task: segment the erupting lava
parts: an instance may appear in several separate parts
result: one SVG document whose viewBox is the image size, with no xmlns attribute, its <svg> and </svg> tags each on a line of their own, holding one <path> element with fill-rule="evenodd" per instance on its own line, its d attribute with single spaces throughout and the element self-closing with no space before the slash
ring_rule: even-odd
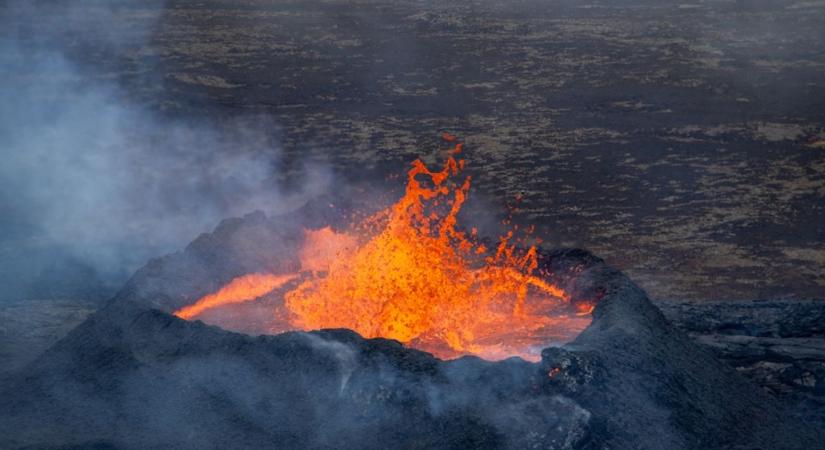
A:
<svg viewBox="0 0 825 450">
<path fill-rule="evenodd" d="M 215 293 L 204 296 L 195 303 L 185 307 L 175 312 L 176 316 L 186 319 L 194 318 L 207 310 L 215 307 L 244 302 L 253 300 L 269 292 L 282 286 L 298 276 L 297 274 L 277 275 L 255 273 L 238 277 L 234 279 Z"/>
<path fill-rule="evenodd" d="M 515 355 L 536 361 L 540 347 L 573 337 L 588 324 L 587 311 L 571 311 L 568 295 L 537 274 L 538 258 L 536 247 L 520 247 L 512 231 L 501 237 L 496 249 L 491 251 L 477 241 L 474 229 L 469 234 L 458 227 L 457 216 L 466 198 L 470 185 L 470 177 L 454 182 L 464 168 L 464 160 L 456 157 L 462 152 L 461 144 L 455 144 L 442 171 L 431 171 L 418 159 L 408 173 L 406 192 L 396 204 L 341 233 L 329 227 L 305 231 L 304 243 L 298 255 L 301 261 L 301 273 L 276 275 L 252 274 L 236 278 L 220 290 L 174 313 L 189 320 L 210 308 L 253 300 L 285 285 L 289 289 L 283 296 L 286 318 L 273 314 L 273 321 L 287 321 L 272 329 L 349 328 L 366 337 L 391 338 L 446 358 L 470 353 L 495 360 Z"/>
</svg>

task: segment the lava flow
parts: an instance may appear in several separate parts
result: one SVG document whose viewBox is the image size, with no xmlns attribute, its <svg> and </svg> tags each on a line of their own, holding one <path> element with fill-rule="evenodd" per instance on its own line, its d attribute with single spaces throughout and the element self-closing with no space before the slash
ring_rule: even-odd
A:
<svg viewBox="0 0 825 450">
<path fill-rule="evenodd" d="M 475 229 L 467 233 L 459 227 L 457 218 L 470 188 L 470 176 L 458 180 L 466 162 L 458 157 L 463 147 L 457 143 L 451 150 L 445 166 L 439 171 L 430 171 L 421 160 L 416 160 L 408 174 L 406 193 L 397 203 L 343 232 L 338 232 L 329 227 L 305 231 L 304 242 L 298 256 L 301 262 L 301 273 L 273 275 L 255 274 L 238 277 L 220 290 L 176 312 L 179 317 L 190 319 L 211 308 L 254 300 L 274 290 L 289 289 L 282 295 L 286 314 L 273 314 L 273 329 L 310 330 L 324 328 L 349 328 L 366 337 L 390 338 L 445 358 L 474 354 L 491 360 L 517 356 L 537 361 L 541 347 L 569 340 L 590 323 L 589 309 L 571 309 L 570 300 L 563 290 L 549 282 L 538 273 L 538 252 L 534 246 L 524 247 L 512 230 L 501 237 L 495 249 L 490 249 L 477 241 Z"/>
</svg>

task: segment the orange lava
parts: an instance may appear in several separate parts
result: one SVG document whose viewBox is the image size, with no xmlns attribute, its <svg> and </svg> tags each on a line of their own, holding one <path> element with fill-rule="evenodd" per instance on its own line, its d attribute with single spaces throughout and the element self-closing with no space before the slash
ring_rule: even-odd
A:
<svg viewBox="0 0 825 450">
<path fill-rule="evenodd" d="M 356 239 L 349 235 L 342 233 L 337 233 L 330 227 L 328 226 L 317 230 L 304 230 L 304 243 L 299 253 L 299 257 L 302 271 L 310 271 L 314 273 L 325 272 L 329 270 L 330 265 L 337 257 L 356 250 L 357 243 Z"/>
<path fill-rule="evenodd" d="M 241 276 L 236 278 L 216 292 L 203 297 L 193 304 L 176 311 L 175 315 L 184 319 L 191 319 L 210 309 L 221 306 L 251 301 L 276 289 L 296 278 L 298 274 L 277 275 L 253 273 Z"/>
<path fill-rule="evenodd" d="M 457 217 L 470 189 L 470 177 L 460 178 L 465 162 L 459 158 L 462 144 L 454 144 L 444 167 L 439 171 L 431 171 L 418 159 L 408 173 L 406 193 L 396 204 L 344 232 L 337 232 L 328 227 L 317 230 L 306 230 L 304 244 L 300 252 L 301 274 L 277 275 L 249 275 L 235 279 L 222 289 L 177 312 L 180 317 L 191 318 L 211 307 L 252 300 L 299 276 L 303 278 L 298 286 L 284 294 L 285 318 L 272 320 L 286 320 L 290 329 L 349 328 L 366 337 L 391 338 L 446 359 L 471 353 L 491 360 L 517 356 L 538 361 L 540 349 L 550 343 L 567 341 L 590 323 L 588 306 L 572 308 L 565 292 L 537 274 L 538 256 L 535 246 L 524 247 L 512 231 L 501 237 L 494 252 L 477 242 L 474 229 L 469 233 L 459 228 Z M 456 138 L 445 134 L 445 140 L 453 142 Z"/>
</svg>

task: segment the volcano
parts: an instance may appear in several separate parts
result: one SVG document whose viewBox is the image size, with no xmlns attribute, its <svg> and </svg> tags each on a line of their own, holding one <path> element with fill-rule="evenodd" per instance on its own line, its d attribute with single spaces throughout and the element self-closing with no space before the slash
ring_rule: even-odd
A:
<svg viewBox="0 0 825 450">
<path fill-rule="evenodd" d="M 151 261 L 106 305 L 6 383 L 0 398 L 0 446 L 5 448 L 69 446 L 107 448 L 599 448 L 814 448 L 821 443 L 814 431 L 788 419 L 779 403 L 672 326 L 632 281 L 584 250 L 569 249 L 540 252 L 540 263 L 573 298 L 601 298 L 592 311 L 592 323 L 568 344 L 544 349 L 537 363 L 511 357 L 494 363 L 471 355 L 447 361 L 386 338 L 365 339 L 351 330 L 337 329 L 252 336 L 177 317 L 170 312 L 244 274 L 275 272 L 299 243 L 304 228 L 335 214 L 328 212 L 307 215 L 303 225 L 290 217 L 267 217 L 260 213 L 224 221 L 213 233 L 202 235 L 181 252 Z M 259 252 L 261 246 L 282 251 Z"/>
<path fill-rule="evenodd" d="M 543 250 L 528 233 L 517 239 L 514 226 L 495 244 L 459 227 L 455 221 L 470 181 L 447 182 L 463 168 L 456 145 L 442 171 L 431 171 L 418 161 L 409 173 L 406 195 L 393 206 L 345 228 L 359 207 L 351 196 L 315 199 L 295 214 L 269 217 L 259 212 L 223 221 L 212 233 L 200 236 L 183 251 L 150 261 L 110 301 L 33 362 L 4 381 L 0 391 L 0 448 L 503 448 L 602 449 L 815 448 L 823 443 L 821 432 L 792 419 L 780 403 L 672 325 L 635 283 L 583 249 Z"/>
</svg>

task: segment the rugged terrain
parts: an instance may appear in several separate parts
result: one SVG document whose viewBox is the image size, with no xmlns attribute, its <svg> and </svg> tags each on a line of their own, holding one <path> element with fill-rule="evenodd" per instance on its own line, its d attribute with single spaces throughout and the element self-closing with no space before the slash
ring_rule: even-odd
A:
<svg viewBox="0 0 825 450">
<path fill-rule="evenodd" d="M 118 295 L 24 368 L 9 374 L 2 381 L 0 432 L 3 446 L 72 444 L 121 447 L 284 446 L 323 448 L 356 445 L 362 447 L 523 448 L 814 448 L 823 425 L 821 320 L 825 303 L 792 301 L 705 303 L 660 302 L 672 323 L 631 280 L 586 251 L 566 249 L 543 252 L 542 263 L 574 298 L 592 298 L 596 292 L 605 295 L 593 312 L 594 321 L 573 343 L 543 351 L 539 365 L 514 359 L 493 363 L 470 357 L 446 362 L 386 339 L 365 340 L 350 331 L 340 330 L 252 337 L 229 332 L 198 322 L 186 322 L 167 313 L 243 272 L 276 270 L 290 265 L 290 251 L 302 226 L 289 216 L 272 218 L 254 214 L 225 221 L 212 233 L 201 236 L 181 252 L 153 260 L 134 275 Z M 279 252 L 264 251 L 253 243 L 281 247 Z M 330 215 L 303 215 L 311 222 Z"/>
<path fill-rule="evenodd" d="M 362 448 L 525 448 L 810 448 L 820 441 L 819 429 L 792 413 L 788 403 L 757 386 L 672 325 L 631 280 L 584 250 L 565 249 L 543 252 L 542 265 L 575 299 L 604 295 L 593 312 L 593 323 L 567 346 L 544 349 L 540 364 L 511 359 L 493 363 L 470 357 L 445 362 L 386 339 L 365 340 L 350 331 L 293 332 L 270 336 L 245 336 L 172 316 L 167 311 L 209 290 L 209 283 L 221 283 L 244 271 L 273 271 L 289 265 L 290 251 L 264 253 L 250 242 L 281 243 L 285 251 L 301 228 L 290 216 L 270 218 L 258 214 L 226 221 L 212 233 L 200 237 L 181 252 L 151 261 L 132 278 L 117 296 L 27 366 L 4 379 L 0 388 L 0 444 L 6 447 L 70 445 L 133 448 L 228 446 L 239 447 Z"/>
<path fill-rule="evenodd" d="M 675 326 L 683 330 L 699 344 L 709 347 L 717 356 L 768 392 L 787 401 L 802 415 L 825 425 L 825 340 L 822 327 L 825 322 L 825 300 L 810 300 L 777 299 L 754 301 L 692 302 L 659 300 L 653 302 Z M 93 304 L 68 300 L 27 301 L 7 302 L 0 306 L 0 353 L 4 362 L 1 374 L 8 375 L 28 364 L 96 310 Z"/>
<path fill-rule="evenodd" d="M 708 302 L 699 304 L 691 302 L 660 301 L 656 304 L 675 325 L 688 333 L 697 343 L 709 347 L 718 357 L 734 367 L 742 374 L 757 383 L 766 391 L 791 403 L 800 416 L 816 426 L 825 426 L 825 305 L 823 300 L 805 300 L 773 299 L 775 300 Z"/>
</svg>

